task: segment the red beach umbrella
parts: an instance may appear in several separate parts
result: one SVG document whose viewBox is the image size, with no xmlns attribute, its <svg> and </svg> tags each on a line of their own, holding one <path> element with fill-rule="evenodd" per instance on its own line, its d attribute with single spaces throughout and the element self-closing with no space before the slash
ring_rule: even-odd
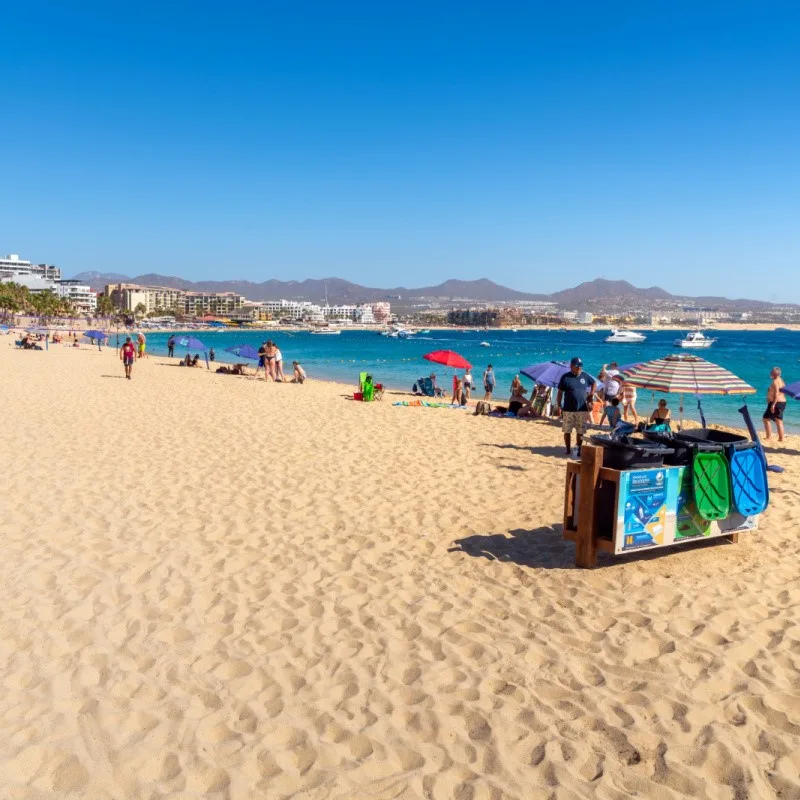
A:
<svg viewBox="0 0 800 800">
<path fill-rule="evenodd" d="M 457 369 L 471 369 L 471 364 L 459 354 L 450 350 L 438 350 L 424 355 L 423 358 L 432 362 L 440 364 Z"/>
</svg>

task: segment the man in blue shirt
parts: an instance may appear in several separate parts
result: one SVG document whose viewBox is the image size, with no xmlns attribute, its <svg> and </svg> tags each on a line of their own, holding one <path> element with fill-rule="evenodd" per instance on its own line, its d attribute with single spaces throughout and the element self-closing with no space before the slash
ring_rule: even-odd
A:
<svg viewBox="0 0 800 800">
<path fill-rule="evenodd" d="M 557 400 L 557 405 L 562 408 L 562 426 L 567 456 L 571 455 L 571 434 L 574 429 L 576 434 L 578 456 L 581 449 L 583 436 L 589 419 L 589 399 L 592 394 L 595 381 L 591 376 L 582 371 L 582 360 L 578 357 L 573 357 L 570 363 L 570 370 L 561 377 L 558 387 Z"/>
</svg>

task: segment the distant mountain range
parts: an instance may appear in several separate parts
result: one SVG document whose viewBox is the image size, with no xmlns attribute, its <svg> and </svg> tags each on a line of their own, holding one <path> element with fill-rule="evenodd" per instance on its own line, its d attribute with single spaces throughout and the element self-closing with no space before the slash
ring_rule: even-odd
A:
<svg viewBox="0 0 800 800">
<path fill-rule="evenodd" d="M 486 278 L 472 281 L 448 280 L 438 285 L 418 288 L 397 287 L 384 289 L 367 287 L 338 278 L 308 279 L 301 281 L 281 281 L 273 279 L 259 283 L 241 280 L 195 282 L 176 277 L 150 273 L 131 277 L 116 273 L 82 272 L 73 277 L 87 283 L 96 291 L 102 290 L 106 284 L 127 283 L 161 286 L 192 291 L 220 292 L 233 291 L 253 301 L 281 299 L 320 302 L 326 299 L 332 304 L 349 304 L 387 300 L 397 307 L 409 307 L 436 300 L 450 304 L 533 301 L 552 301 L 562 308 L 595 311 L 611 309 L 654 307 L 661 305 L 687 304 L 730 308 L 741 310 L 770 308 L 771 303 L 741 299 L 733 300 L 721 297 L 694 297 L 672 294 L 659 287 L 639 288 L 626 281 L 599 279 L 582 283 L 575 287 L 549 294 L 524 293 L 498 284 Z"/>
</svg>

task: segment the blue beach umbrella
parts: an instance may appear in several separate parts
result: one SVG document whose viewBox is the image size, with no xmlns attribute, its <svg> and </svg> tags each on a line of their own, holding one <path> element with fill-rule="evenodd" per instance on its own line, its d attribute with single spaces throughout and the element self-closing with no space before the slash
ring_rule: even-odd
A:
<svg viewBox="0 0 800 800">
<path fill-rule="evenodd" d="M 253 360 L 258 360 L 259 356 L 258 351 L 253 347 L 247 344 L 243 344 L 227 348 L 225 348 L 225 352 L 229 352 L 238 357 L 241 357 Z"/>
<path fill-rule="evenodd" d="M 97 340 L 102 340 L 108 338 L 108 334 L 102 331 L 96 330 L 88 330 L 82 334 L 87 338 Z"/>
<path fill-rule="evenodd" d="M 182 336 L 177 338 L 175 342 L 176 346 L 184 347 L 191 350 L 199 350 L 206 351 L 207 349 L 205 345 L 198 339 L 188 336 Z"/>
<path fill-rule="evenodd" d="M 785 394 L 795 400 L 800 400 L 800 380 L 784 386 L 783 391 Z"/>
<path fill-rule="evenodd" d="M 189 350 L 202 351 L 204 352 L 207 368 L 210 369 L 209 359 L 206 346 L 198 339 L 190 336 L 181 336 L 176 339 L 175 345 L 179 347 L 183 347 Z"/>
</svg>

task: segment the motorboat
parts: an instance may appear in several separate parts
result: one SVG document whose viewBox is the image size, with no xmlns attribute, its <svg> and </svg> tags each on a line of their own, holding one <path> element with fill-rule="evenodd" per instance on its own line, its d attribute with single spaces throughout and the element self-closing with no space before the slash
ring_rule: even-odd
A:
<svg viewBox="0 0 800 800">
<path fill-rule="evenodd" d="M 483 341 L 481 342 L 480 342 L 479 346 L 484 347 L 489 347 L 491 346 L 489 342 Z"/>
<path fill-rule="evenodd" d="M 339 329 L 323 328 L 310 331 L 311 335 L 341 335 L 341 330 Z"/>
<path fill-rule="evenodd" d="M 698 330 L 690 332 L 683 338 L 674 340 L 673 344 L 677 347 L 698 349 L 711 347 L 716 340 L 715 338 L 706 337 L 703 332 Z"/>
<path fill-rule="evenodd" d="M 647 337 L 643 334 L 634 331 L 628 330 L 611 329 L 611 334 L 604 339 L 604 342 L 609 343 L 640 343 L 645 341 Z"/>
<path fill-rule="evenodd" d="M 419 333 L 421 335 L 429 335 L 431 334 L 431 330 L 429 329 L 422 329 L 424 330 L 420 330 Z"/>
</svg>

